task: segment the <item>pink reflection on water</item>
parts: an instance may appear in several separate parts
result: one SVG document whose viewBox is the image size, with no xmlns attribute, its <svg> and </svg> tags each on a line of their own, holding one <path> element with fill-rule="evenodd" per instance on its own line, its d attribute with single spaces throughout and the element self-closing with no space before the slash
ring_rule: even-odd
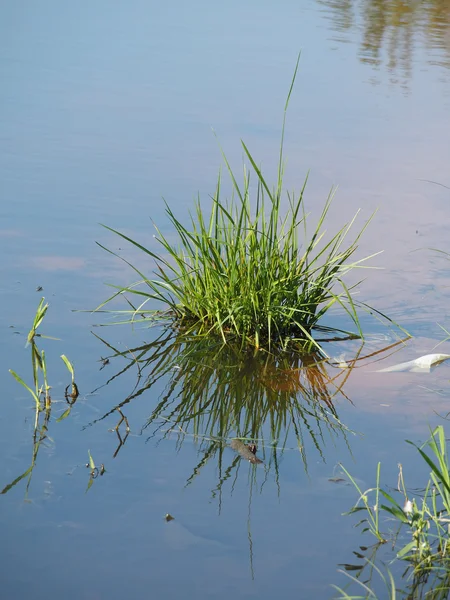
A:
<svg viewBox="0 0 450 600">
<path fill-rule="evenodd" d="M 59 271 L 77 271 L 83 269 L 85 266 L 85 260 L 79 257 L 49 256 L 37 256 L 31 258 L 32 265 L 39 269 L 50 272 Z"/>
<path fill-rule="evenodd" d="M 437 417 L 444 417 L 450 410 L 450 363 L 445 362 L 437 366 L 428 373 L 400 372 L 376 372 L 380 369 L 414 359 L 432 352 L 445 353 L 450 353 L 450 342 L 444 343 L 436 347 L 436 340 L 424 337 L 411 339 L 401 350 L 379 362 L 368 361 L 360 367 L 354 368 L 346 383 L 345 392 L 354 403 L 357 410 L 369 413 L 373 413 L 398 418 L 404 416 L 405 428 L 423 431 L 427 423 L 435 422 Z"/>
</svg>

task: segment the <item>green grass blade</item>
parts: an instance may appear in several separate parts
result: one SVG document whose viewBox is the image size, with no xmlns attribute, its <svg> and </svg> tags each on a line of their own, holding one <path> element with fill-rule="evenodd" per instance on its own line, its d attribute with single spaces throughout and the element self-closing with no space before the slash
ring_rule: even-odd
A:
<svg viewBox="0 0 450 600">
<path fill-rule="evenodd" d="M 16 380 L 17 381 L 31 394 L 34 400 L 35 400 L 36 406 L 40 407 L 40 401 L 38 396 L 22 379 L 18 374 L 13 371 L 13 370 L 9 369 L 9 371 Z"/>
</svg>

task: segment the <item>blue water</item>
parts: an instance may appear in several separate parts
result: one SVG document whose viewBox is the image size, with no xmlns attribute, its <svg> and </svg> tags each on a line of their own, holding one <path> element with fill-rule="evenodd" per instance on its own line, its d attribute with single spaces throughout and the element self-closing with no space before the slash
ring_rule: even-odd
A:
<svg viewBox="0 0 450 600">
<path fill-rule="evenodd" d="M 67 598 L 92 600 L 128 597 L 267 598 L 285 594 L 302 598 L 332 598 L 331 583 L 341 582 L 337 564 L 351 562 L 353 550 L 372 542 L 353 527 L 355 520 L 341 515 L 358 499 L 353 489 L 330 481 L 342 461 L 367 487 L 373 485 L 377 461 L 383 464 L 383 483 L 395 486 L 399 461 L 413 486 L 423 484 L 426 472 L 403 439 L 424 440 L 438 413 L 447 413 L 449 367 L 445 363 L 430 374 L 376 374 L 371 364 L 353 372 L 336 404 L 340 420 L 356 433 L 325 435 L 318 451 L 308 431 L 308 424 L 317 435 L 320 426 L 306 418 L 303 453 L 290 449 L 281 454 L 278 475 L 272 463 L 257 467 L 243 461 L 217 494 L 218 480 L 235 458 L 230 447 L 213 456 L 186 487 L 203 455 L 200 445 L 188 434 L 180 448 L 176 436 L 148 438 L 143 426 L 167 389 L 169 375 L 124 407 L 132 431 L 115 457 L 117 412 L 97 421 L 128 396 L 136 383 L 135 369 L 91 394 L 119 369 L 120 359 L 100 370 L 107 349 L 89 332 L 105 317 L 72 310 L 93 309 L 112 292 L 103 283 L 126 284 L 136 279 L 124 265 L 95 245 L 96 240 L 116 251 L 127 246 L 100 226 L 101 222 L 136 237 L 156 250 L 152 220 L 170 237 L 162 196 L 185 219 L 198 192 L 206 204 L 222 161 L 213 128 L 234 167 L 241 165 L 240 137 L 274 176 L 284 103 L 298 52 L 302 52 L 298 78 L 289 109 L 286 135 L 287 187 L 299 189 L 309 168 L 311 172 L 306 201 L 314 219 L 333 184 L 340 184 L 328 221 L 336 230 L 361 207 L 360 224 L 380 208 L 360 243 L 360 257 L 385 250 L 370 263 L 385 269 L 367 272 L 361 296 L 406 326 L 416 337 L 382 366 L 429 353 L 445 335 L 437 323 L 448 327 L 448 262 L 426 248 L 448 249 L 449 201 L 448 178 L 450 109 L 446 37 L 450 19 L 444 13 L 427 39 L 417 18 L 408 70 L 389 59 L 390 29 L 381 38 L 377 61 L 367 59 L 363 45 L 364 19 L 357 9 L 345 29 L 327 2 L 300 1 L 277 6 L 270 2 L 169 4 L 133 1 L 121 6 L 102 1 L 87 5 L 47 2 L 4 3 L 0 8 L 1 40 L 0 229 L 2 408 L 0 415 L 0 489 L 28 469 L 32 457 L 34 413 L 31 398 L 7 372 L 11 367 L 30 384 L 32 375 L 26 336 L 41 295 L 51 304 L 41 332 L 61 340 L 38 340 L 46 352 L 54 401 L 47 439 L 41 444 L 27 493 L 25 478 L 0 497 L 2 585 L 5 598 Z M 122 350 L 153 340 L 156 332 L 119 327 L 94 330 Z M 64 352 L 74 364 L 80 396 L 66 420 L 56 422 L 67 407 L 62 394 L 70 379 L 59 356 Z M 88 452 L 107 469 L 89 488 Z M 132 249 L 125 255 L 147 270 L 152 266 Z M 382 333 L 379 323 L 364 319 L 368 332 Z M 286 447 L 297 446 L 290 426 Z M 166 512 L 176 518 L 166 523 Z"/>
</svg>

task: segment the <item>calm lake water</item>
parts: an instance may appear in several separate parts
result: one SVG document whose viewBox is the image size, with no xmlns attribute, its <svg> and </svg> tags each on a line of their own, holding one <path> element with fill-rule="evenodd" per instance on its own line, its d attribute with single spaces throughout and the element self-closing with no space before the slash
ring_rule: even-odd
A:
<svg viewBox="0 0 450 600">
<path fill-rule="evenodd" d="M 357 520 L 341 515 L 358 499 L 355 490 L 341 481 L 341 461 L 366 488 L 374 484 L 377 461 L 382 461 L 382 484 L 396 487 L 399 462 L 412 489 L 426 483 L 427 471 L 405 439 L 421 442 L 449 410 L 450 363 L 444 363 L 430 373 L 376 373 L 378 369 L 435 351 L 450 352 L 442 327 L 449 328 L 450 262 L 431 248 L 449 252 L 450 203 L 450 7 L 444 2 L 302 0 L 295 2 L 168 3 L 145 2 L 73 4 L 44 1 L 3 3 L 0 9 L 1 54 L 0 212 L 2 367 L 2 410 L 0 414 L 0 510 L 2 593 L 7 600 L 33 599 L 205 598 L 333 598 L 332 584 L 346 584 L 338 565 L 357 562 L 354 552 L 375 542 L 353 527 Z M 168 363 L 158 329 L 93 328 L 108 318 L 74 310 L 92 309 L 112 293 L 103 283 L 124 284 L 134 281 L 133 273 L 94 242 L 118 251 L 127 247 L 99 225 L 105 223 L 157 249 L 152 220 L 170 237 L 162 196 L 184 220 L 198 192 L 207 204 L 222 161 L 213 128 L 233 165 L 242 163 L 241 137 L 271 174 L 275 172 L 283 108 L 298 51 L 302 51 L 300 67 L 288 114 L 285 150 L 287 161 L 286 187 L 300 189 L 307 171 L 311 171 L 305 200 L 313 218 L 318 215 L 332 185 L 340 184 L 329 218 L 329 230 L 340 228 L 359 208 L 361 225 L 378 209 L 360 244 L 360 256 L 385 251 L 370 262 L 381 270 L 366 271 L 360 297 L 402 324 L 414 336 L 406 345 L 369 357 L 399 339 L 376 320 L 362 319 L 368 339 L 352 372 L 321 364 L 306 371 L 280 365 L 267 365 L 201 346 L 188 356 L 175 344 Z M 35 421 L 32 397 L 7 372 L 12 369 L 31 384 L 32 370 L 26 338 L 41 295 L 51 304 L 41 331 L 60 340 L 38 340 L 46 354 L 53 401 L 49 422 L 39 421 L 43 441 L 33 435 Z M 228 444 L 233 434 L 258 438 L 258 466 L 241 459 Z M 71 378 L 59 357 L 64 352 L 72 361 L 81 395 L 68 413 L 64 390 Z M 331 356 L 352 359 L 359 347 L 355 342 L 330 346 Z M 89 453 L 107 472 L 91 480 L 87 467 Z M 150 263 L 128 248 L 126 257 L 150 271 Z M 103 364 L 112 347 L 128 354 Z M 154 343 L 144 356 L 135 348 Z M 338 313 L 327 322 L 340 324 Z"/>
</svg>

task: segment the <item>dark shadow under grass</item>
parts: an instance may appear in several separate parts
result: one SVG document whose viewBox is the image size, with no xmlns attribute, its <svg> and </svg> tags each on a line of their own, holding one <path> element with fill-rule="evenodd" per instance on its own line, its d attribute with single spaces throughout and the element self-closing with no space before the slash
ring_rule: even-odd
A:
<svg viewBox="0 0 450 600">
<path fill-rule="evenodd" d="M 139 281 L 125 287 L 114 286 L 117 291 L 96 309 L 101 310 L 118 296 L 125 296 L 129 307 L 122 322 L 133 322 L 150 317 L 174 321 L 174 325 L 197 335 L 217 335 L 225 342 L 238 340 L 242 346 L 269 349 L 295 347 L 305 350 L 320 346 L 313 333 L 321 329 L 320 320 L 334 305 L 343 309 L 354 325 L 354 334 L 363 337 L 358 316 L 358 308 L 370 308 L 354 299 L 354 289 L 358 284 L 348 287 L 343 278 L 348 271 L 360 267 L 363 260 L 352 260 L 365 225 L 351 242 L 347 240 L 356 216 L 327 241 L 323 227 L 335 190 L 330 192 L 312 235 L 308 235 L 304 202 L 305 181 L 299 193 L 283 193 L 284 160 L 283 147 L 286 114 L 298 69 L 298 59 L 285 105 L 276 184 L 271 188 L 244 141 L 242 147 L 250 168 L 245 167 L 241 184 L 222 151 L 227 173 L 231 180 L 233 192 L 230 200 L 222 200 L 222 179 L 220 173 L 209 213 L 198 202 L 189 227 L 182 224 L 166 203 L 166 212 L 178 238 L 178 244 L 174 245 L 156 228 L 163 253 L 159 255 L 119 231 L 106 227 L 155 260 L 156 269 L 150 277 L 122 258 L 139 275 Z M 147 303 L 151 300 L 161 301 L 162 310 L 148 310 Z M 326 328 L 327 333 L 338 331 Z M 256 177 L 256 185 L 250 184 Z"/>
</svg>

